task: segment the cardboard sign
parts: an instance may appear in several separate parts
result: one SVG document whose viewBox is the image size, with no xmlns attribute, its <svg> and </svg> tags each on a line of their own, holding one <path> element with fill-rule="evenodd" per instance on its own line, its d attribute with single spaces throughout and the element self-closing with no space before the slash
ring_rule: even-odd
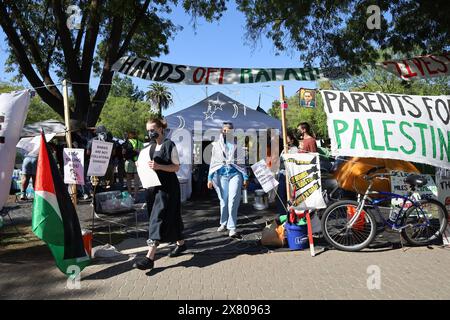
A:
<svg viewBox="0 0 450 320">
<path fill-rule="evenodd" d="M 299 153 L 297 154 L 284 154 L 283 157 L 291 190 L 294 194 L 293 205 L 296 210 L 309 210 L 325 208 L 326 206 L 322 194 L 319 153 Z"/>
<path fill-rule="evenodd" d="M 409 95 L 321 90 L 327 117 L 328 130 L 331 139 L 332 155 L 337 156 L 368 157 L 394 159 L 423 163 L 443 168 L 450 168 L 450 96 L 419 96 Z"/>
<path fill-rule="evenodd" d="M 151 159 L 149 153 L 150 145 L 142 150 L 139 154 L 138 159 L 136 163 L 138 175 L 144 189 L 145 188 L 149 188 L 162 185 L 155 171 L 149 167 L 148 163 Z"/>
<path fill-rule="evenodd" d="M 69 184 L 74 184 L 83 185 L 85 184 L 84 173 L 84 149 L 65 148 L 63 149 L 64 167 L 64 183 Z"/>
<path fill-rule="evenodd" d="M 278 186 L 279 182 L 275 179 L 271 171 L 267 166 L 265 161 L 264 159 L 257 162 L 251 166 L 252 169 L 256 177 L 264 191 L 265 192 L 267 193 Z"/>
<path fill-rule="evenodd" d="M 431 175 L 421 174 L 421 176 L 425 176 L 428 180 L 428 184 L 420 188 L 416 188 L 414 195 L 416 199 L 427 198 L 431 198 L 438 199 L 438 189 L 436 183 Z M 407 196 L 408 192 L 408 185 L 404 181 L 407 176 L 412 175 L 409 173 L 398 171 L 391 171 L 397 175 L 391 177 L 391 192 L 400 195 Z M 403 201 L 402 199 L 391 199 L 391 204 L 397 206 L 402 205 Z"/>
<path fill-rule="evenodd" d="M 113 143 L 96 140 L 92 140 L 92 149 L 90 159 L 87 175 L 90 176 L 95 176 L 100 177 L 105 176 L 109 163 L 113 146 Z"/>
</svg>

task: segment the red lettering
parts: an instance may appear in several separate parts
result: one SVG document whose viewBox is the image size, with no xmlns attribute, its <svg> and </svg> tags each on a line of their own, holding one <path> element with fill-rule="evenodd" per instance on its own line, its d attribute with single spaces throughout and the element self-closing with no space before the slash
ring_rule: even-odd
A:
<svg viewBox="0 0 450 320">
<path fill-rule="evenodd" d="M 412 58 L 414 59 L 411 59 L 417 68 L 420 72 L 422 76 L 426 75 L 424 74 L 424 70 L 422 64 L 420 60 L 416 58 Z"/>
<path fill-rule="evenodd" d="M 422 57 L 418 58 L 425 64 L 425 67 L 428 71 L 430 75 L 439 73 L 435 70 L 429 70 L 431 69 L 427 66 L 432 63 L 431 62 L 426 60 L 425 58 L 427 57 Z"/>
<path fill-rule="evenodd" d="M 200 67 L 196 69 L 195 70 L 193 74 L 193 80 L 195 83 L 199 83 L 202 82 L 205 74 L 205 69 L 201 67 Z M 199 80 L 198 78 L 197 80 L 197 73 L 200 71 L 202 71 L 202 73 Z"/>
<path fill-rule="evenodd" d="M 438 69 L 436 70 L 443 73 L 447 73 L 448 69 L 446 64 L 440 60 L 436 58 L 439 56 L 434 56 L 430 55 L 429 58 L 441 65 L 442 65 L 444 69 Z"/>
<path fill-rule="evenodd" d="M 212 72 L 216 72 L 219 70 L 216 68 L 207 68 L 207 76 L 206 74 L 205 84 L 209 84 L 209 77 Z"/>
<path fill-rule="evenodd" d="M 223 78 L 225 70 L 226 71 L 230 71 L 233 69 L 229 68 L 222 68 L 220 69 L 219 84 L 222 84 L 223 82 Z"/>
<path fill-rule="evenodd" d="M 408 73 L 409 74 L 404 75 L 405 78 L 411 78 L 417 76 L 417 73 L 414 72 L 414 74 L 411 70 L 410 67 L 407 62 L 407 60 L 402 60 L 405 66 Z"/>
<path fill-rule="evenodd" d="M 393 61 L 386 61 L 382 63 L 387 66 L 389 64 L 394 64 L 394 65 L 396 68 L 399 76 L 402 77 L 402 73 L 400 67 L 398 63 Z"/>
<path fill-rule="evenodd" d="M 450 60 L 450 52 L 445 52 L 447 53 L 443 53 L 443 55 L 449 62 Z"/>
</svg>

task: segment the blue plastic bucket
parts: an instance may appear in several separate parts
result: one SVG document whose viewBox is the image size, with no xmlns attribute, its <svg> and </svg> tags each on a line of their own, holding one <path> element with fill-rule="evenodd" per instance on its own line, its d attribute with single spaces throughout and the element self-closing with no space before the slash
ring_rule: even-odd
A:
<svg viewBox="0 0 450 320">
<path fill-rule="evenodd" d="M 307 226 L 305 225 L 299 226 L 294 224 L 286 223 L 285 226 L 287 237 L 288 245 L 291 250 L 301 250 L 307 248 L 308 246 Z"/>
</svg>

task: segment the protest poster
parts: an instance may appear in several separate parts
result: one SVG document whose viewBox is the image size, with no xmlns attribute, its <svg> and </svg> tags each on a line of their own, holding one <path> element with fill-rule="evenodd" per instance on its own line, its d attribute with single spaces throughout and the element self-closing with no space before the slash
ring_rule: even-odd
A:
<svg viewBox="0 0 450 320">
<path fill-rule="evenodd" d="M 428 182 L 425 186 L 421 187 L 416 187 L 416 190 L 414 191 L 414 195 L 416 199 L 427 198 L 431 198 L 438 199 L 438 188 L 434 180 L 432 175 L 424 174 L 420 175 L 426 177 Z M 399 171 L 392 171 L 390 172 L 396 174 L 391 177 L 391 192 L 400 195 L 407 196 L 409 190 L 409 186 L 404 182 L 405 178 L 412 174 L 410 173 Z M 391 204 L 395 206 L 400 206 L 404 203 L 402 199 L 395 199 L 391 199 Z"/>
<path fill-rule="evenodd" d="M 205 67 L 182 65 L 177 65 L 134 57 L 128 56 L 124 56 L 117 60 L 112 66 L 112 70 L 128 75 L 149 80 L 169 83 L 174 84 L 198 85 L 237 84 L 258 83 L 272 81 L 283 81 L 287 80 L 306 81 L 312 81 L 343 78 L 348 75 L 342 67 L 334 67 L 321 69 L 312 67 L 304 68 L 236 68 L 214 67 Z"/>
<path fill-rule="evenodd" d="M 331 151 L 334 156 L 368 157 L 394 159 L 423 163 L 444 168 L 450 168 L 450 96 L 418 96 L 412 95 L 322 90 L 321 92 L 327 117 L 328 130 L 331 140 Z"/>
<path fill-rule="evenodd" d="M 162 185 L 155 171 L 150 168 L 148 164 L 151 160 L 149 150 L 150 152 L 150 146 L 145 147 L 139 154 L 138 159 L 136 163 L 138 175 L 143 187 L 144 188 L 148 188 Z"/>
<path fill-rule="evenodd" d="M 30 94 L 29 90 L 0 94 L 0 210 L 2 209 L 7 200 L 11 184 L 11 180 L 14 168 L 14 164 L 16 155 L 16 145 L 18 142 L 27 114 L 30 102 Z"/>
<path fill-rule="evenodd" d="M 64 183 L 69 184 L 85 185 L 84 172 L 84 149 L 65 148 L 63 149 L 64 169 Z"/>
<path fill-rule="evenodd" d="M 443 76 L 450 76 L 450 53 L 444 53 L 440 55 L 432 55 L 432 54 L 405 59 L 389 61 L 385 61 L 377 64 L 377 66 L 394 74 L 404 80 L 421 79 L 425 79 Z"/>
<path fill-rule="evenodd" d="M 316 92 L 315 89 L 311 89 L 301 88 L 299 90 L 299 103 L 300 107 L 310 108 L 314 108 L 316 105 L 316 101 L 315 96 Z"/>
<path fill-rule="evenodd" d="M 109 163 L 113 146 L 113 143 L 96 140 L 92 140 L 92 148 L 88 170 L 87 175 L 90 176 L 95 176 L 100 177 L 105 176 Z"/>
<path fill-rule="evenodd" d="M 267 166 L 265 161 L 264 159 L 257 162 L 251 166 L 252 170 L 261 186 L 266 193 L 267 193 L 278 186 L 279 182 L 275 179 L 271 171 Z"/>
<path fill-rule="evenodd" d="M 326 206 L 322 193 L 319 153 L 299 153 L 297 154 L 284 154 L 283 157 L 286 170 L 292 193 L 293 193 L 293 205 L 296 210 L 309 210 L 325 208 Z"/>
</svg>

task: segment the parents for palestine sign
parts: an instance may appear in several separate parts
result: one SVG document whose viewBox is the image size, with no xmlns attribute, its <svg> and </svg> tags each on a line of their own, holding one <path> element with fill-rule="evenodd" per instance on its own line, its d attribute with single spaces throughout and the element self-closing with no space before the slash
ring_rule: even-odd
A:
<svg viewBox="0 0 450 320">
<path fill-rule="evenodd" d="M 411 95 L 323 90 L 321 92 L 327 117 L 328 129 L 332 144 L 332 155 L 339 156 L 369 157 L 397 159 L 428 164 L 443 168 L 450 168 L 450 96 L 417 96 Z"/>
</svg>

